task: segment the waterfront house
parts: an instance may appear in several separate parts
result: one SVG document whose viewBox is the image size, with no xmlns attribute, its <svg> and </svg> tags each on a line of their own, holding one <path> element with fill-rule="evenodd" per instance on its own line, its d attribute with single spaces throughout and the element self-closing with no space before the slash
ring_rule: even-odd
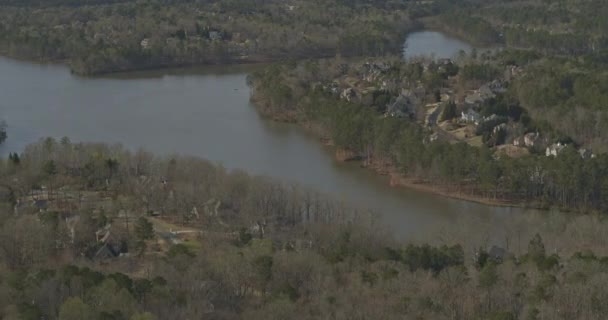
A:
<svg viewBox="0 0 608 320">
<path fill-rule="evenodd" d="M 527 147 L 534 147 L 537 142 L 539 138 L 539 133 L 537 132 L 533 133 L 528 133 L 524 135 L 524 145 Z"/>
<path fill-rule="evenodd" d="M 119 252 L 116 250 L 114 248 L 109 242 L 106 242 L 96 251 L 92 258 L 92 259 L 100 262 L 103 261 L 114 258 L 119 256 Z"/>
<path fill-rule="evenodd" d="M 479 123 L 481 119 L 481 115 L 477 112 L 471 108 L 468 109 L 468 110 L 461 112 L 461 120 L 468 123 L 472 123 L 479 124 Z"/>
<path fill-rule="evenodd" d="M 394 117 L 415 117 L 416 113 L 416 99 L 411 95 L 401 93 L 395 101 L 387 106 L 387 114 Z"/>
<path fill-rule="evenodd" d="M 209 34 L 209 39 L 213 41 L 219 41 L 223 39 L 222 33 L 218 31 L 210 31 Z"/>
<path fill-rule="evenodd" d="M 141 40 L 140 44 L 141 48 L 145 50 L 146 49 L 150 49 L 150 40 L 147 38 L 143 38 L 145 39 Z"/>
<path fill-rule="evenodd" d="M 546 148 L 546 155 L 547 157 L 552 156 L 556 156 L 567 146 L 565 145 L 560 142 L 553 144 L 550 146 Z"/>
</svg>

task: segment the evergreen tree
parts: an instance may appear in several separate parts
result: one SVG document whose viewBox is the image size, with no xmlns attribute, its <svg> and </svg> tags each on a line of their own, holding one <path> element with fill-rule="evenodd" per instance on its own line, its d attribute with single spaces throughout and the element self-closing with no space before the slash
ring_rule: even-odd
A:
<svg viewBox="0 0 608 320">
<path fill-rule="evenodd" d="M 140 218 L 139 218 L 135 227 L 135 233 L 138 239 L 142 241 L 147 240 L 153 239 L 154 237 L 154 228 L 152 224 L 146 218 L 142 217 Z"/>
</svg>

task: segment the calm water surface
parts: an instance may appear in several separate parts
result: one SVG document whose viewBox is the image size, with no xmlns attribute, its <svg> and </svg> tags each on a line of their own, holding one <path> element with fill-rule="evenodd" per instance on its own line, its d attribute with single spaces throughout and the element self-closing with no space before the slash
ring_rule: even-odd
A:
<svg viewBox="0 0 608 320">
<path fill-rule="evenodd" d="M 424 55 L 427 56 L 432 56 L 439 59 L 448 58 L 454 58 L 458 55 L 460 51 L 469 52 L 474 48 L 467 43 L 457 39 L 438 32 L 430 31 L 418 31 L 410 34 L 407 38 L 404 45 L 404 58 L 410 58 Z"/>
<path fill-rule="evenodd" d="M 0 148 L 0 155 L 21 151 L 28 144 L 47 136 L 59 137 L 68 136 L 74 141 L 90 141 L 122 144 L 130 148 L 143 148 L 159 154 L 179 153 L 198 156 L 220 163 L 229 168 L 241 169 L 254 174 L 266 175 L 307 186 L 332 195 L 349 203 L 381 213 L 381 220 L 401 237 L 415 234 L 438 222 L 449 222 L 461 215 L 473 215 L 481 219 L 495 219 L 509 214 L 522 212 L 524 209 L 497 208 L 389 186 L 386 179 L 351 164 L 339 164 L 334 161 L 332 152 L 297 127 L 265 121 L 259 117 L 249 101 L 249 90 L 246 84 L 247 67 L 227 67 L 133 73 L 105 78 L 84 78 L 71 75 L 67 67 L 54 65 L 39 65 L 0 58 L 0 118 L 4 118 L 9 125 L 9 139 Z"/>
</svg>

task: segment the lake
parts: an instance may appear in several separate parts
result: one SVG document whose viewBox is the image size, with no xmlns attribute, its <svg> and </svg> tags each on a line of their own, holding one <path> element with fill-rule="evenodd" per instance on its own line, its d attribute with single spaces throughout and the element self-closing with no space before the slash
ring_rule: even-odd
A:
<svg viewBox="0 0 608 320">
<path fill-rule="evenodd" d="M 473 48 L 472 46 L 465 42 L 455 38 L 451 37 L 439 32 L 431 31 L 420 31 L 409 34 L 404 43 L 404 57 L 409 58 L 421 56 L 432 56 L 438 59 L 443 59 L 454 58 L 462 51 L 469 53 Z"/>
<path fill-rule="evenodd" d="M 270 122 L 260 118 L 249 101 L 250 91 L 246 84 L 246 74 L 252 68 L 243 66 L 195 68 L 132 73 L 99 78 L 84 78 L 72 75 L 66 66 L 35 64 L 0 58 L 0 118 L 7 120 L 9 138 L 0 148 L 0 155 L 5 156 L 10 152 L 19 152 L 28 144 L 47 136 L 60 137 L 67 136 L 76 141 L 120 143 L 132 149 L 143 148 L 159 154 L 177 153 L 199 156 L 233 169 L 242 169 L 250 173 L 269 176 L 310 187 L 333 196 L 348 203 L 379 212 L 382 222 L 401 237 L 419 233 L 438 222 L 449 223 L 463 215 L 472 215 L 477 218 L 491 220 L 526 211 L 518 208 L 500 208 L 447 198 L 402 188 L 390 188 L 386 177 L 379 176 L 354 164 L 336 163 L 332 150 L 321 145 L 318 140 L 295 126 Z"/>
</svg>

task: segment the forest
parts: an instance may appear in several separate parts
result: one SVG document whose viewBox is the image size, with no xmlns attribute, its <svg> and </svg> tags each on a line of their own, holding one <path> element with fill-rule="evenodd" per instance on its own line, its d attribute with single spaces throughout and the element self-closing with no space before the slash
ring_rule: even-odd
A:
<svg viewBox="0 0 608 320">
<path fill-rule="evenodd" d="M 597 53 L 608 49 L 606 7 L 601 0 L 579 2 L 570 0 L 550 1 L 480 1 L 472 0 L 448 1 L 345 1 L 337 0 L 295 1 L 187 0 L 176 1 L 92 0 L 13 1 L 3 0 L 0 4 L 0 52 L 5 55 L 39 61 L 67 62 L 75 73 L 87 75 L 142 69 L 209 64 L 266 62 L 278 60 L 334 56 L 337 52 L 344 56 L 370 56 L 399 53 L 407 32 L 425 27 L 438 29 L 481 45 L 505 45 L 512 48 L 541 51 L 545 54 L 578 55 Z"/>
<path fill-rule="evenodd" d="M 460 1 L 449 4 L 445 3 L 440 6 L 439 14 L 424 17 L 430 20 L 429 24 L 442 30 L 479 44 L 503 44 L 511 48 L 534 50 L 553 55 L 577 55 L 595 53 L 608 49 L 608 38 L 606 34 L 608 23 L 605 18 L 608 13 L 607 9 L 602 0 L 586 1 L 582 2 L 569 0 L 551 1 Z"/>
<path fill-rule="evenodd" d="M 273 61 L 287 58 L 332 56 L 337 52 L 345 55 L 375 55 L 398 52 L 401 48 L 404 35 L 416 25 L 402 8 L 393 10 L 364 3 L 357 5 L 335 1 L 294 1 L 288 4 L 282 1 L 172 1 L 170 5 L 162 1 L 57 1 L 56 5 L 37 6 L 34 0 L 32 5 L 0 4 L 0 52 L 9 56 L 45 61 L 66 61 L 74 72 L 80 74 L 94 74 L 141 69 L 202 64 L 244 63 Z"/>
<path fill-rule="evenodd" d="M 546 209 L 515 216 L 507 208 L 494 218 L 468 214 L 464 204 L 461 214 L 412 234 L 396 234 L 379 220 L 380 213 L 356 206 L 303 186 L 232 170 L 199 158 L 180 155 L 158 155 L 117 145 L 73 142 L 68 138 L 46 138 L 0 160 L 0 320 L 24 320 L 312 319 L 603 320 L 608 312 L 608 126 L 608 7 L 603 0 L 448 0 L 426 1 L 366 0 L 0 0 L 0 55 L 69 65 L 73 73 L 83 75 L 202 64 L 269 62 L 247 77 L 253 103 L 260 114 L 273 120 L 294 123 L 313 133 L 334 151 L 338 160 L 349 161 L 387 176 L 393 186 L 424 186 L 443 195 L 497 205 Z M 408 33 L 423 28 L 435 29 L 480 45 L 501 48 L 460 53 L 452 59 L 402 58 L 403 40 Z M 0 145 L 7 137 L 7 125 L 0 121 Z"/>
<path fill-rule="evenodd" d="M 328 197 L 299 187 L 222 168 L 200 159 L 174 156 L 157 157 L 144 151 L 131 152 L 119 146 L 72 143 L 66 138 L 60 140 L 46 139 L 0 161 L 0 201 L 0 318 L 5 319 L 299 319 L 401 319 L 407 317 L 426 319 L 604 319 L 608 262 L 605 235 L 608 224 L 597 215 L 577 216 L 554 213 L 548 225 L 543 214 L 506 219 L 497 231 L 496 221 L 459 220 L 459 228 L 440 226 L 421 237 L 403 241 L 392 238 L 368 213 L 356 211 Z M 171 227 L 178 234 L 171 239 L 165 228 Z M 111 245 L 121 254 L 109 254 Z M 220 203 L 207 209 L 209 201 Z"/>
</svg>

